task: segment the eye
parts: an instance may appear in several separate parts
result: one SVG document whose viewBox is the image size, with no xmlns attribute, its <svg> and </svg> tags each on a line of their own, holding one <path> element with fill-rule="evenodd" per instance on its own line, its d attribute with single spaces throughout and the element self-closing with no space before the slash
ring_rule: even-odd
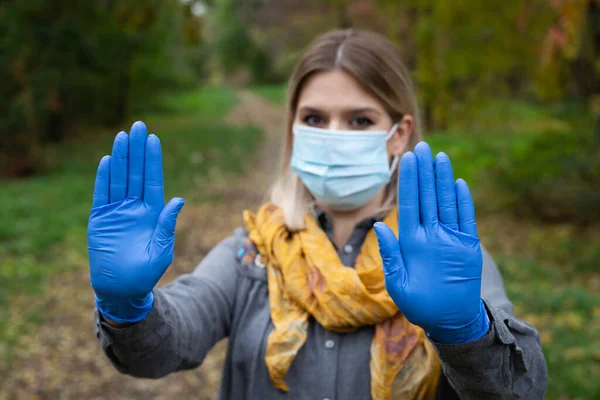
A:
<svg viewBox="0 0 600 400">
<path fill-rule="evenodd" d="M 303 118 L 303 122 L 307 124 L 308 125 L 315 126 L 323 124 L 323 118 L 315 114 L 312 114 L 308 115 Z"/>
<path fill-rule="evenodd" d="M 370 118 L 366 117 L 358 117 L 353 120 L 352 119 L 351 125 L 356 128 L 363 129 L 367 128 L 372 125 L 374 125 L 374 123 Z"/>
</svg>

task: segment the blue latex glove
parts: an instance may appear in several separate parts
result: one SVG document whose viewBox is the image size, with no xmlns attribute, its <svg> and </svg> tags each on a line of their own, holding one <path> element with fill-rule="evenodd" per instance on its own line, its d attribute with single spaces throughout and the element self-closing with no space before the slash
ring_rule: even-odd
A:
<svg viewBox="0 0 600 400">
<path fill-rule="evenodd" d="M 414 153 L 408 152 L 402 157 L 399 178 L 399 238 L 395 236 L 391 229 L 381 222 L 375 224 L 385 275 L 386 289 L 400 310 L 410 322 L 423 328 L 429 337 L 439 343 L 454 344 L 477 340 L 489 331 L 489 320 L 481 296 L 482 255 L 476 227 L 474 206 L 469 188 L 463 179 L 458 179 L 455 184 L 449 157 L 443 153 L 437 154 L 434 166 L 430 146 L 423 141 L 416 146 Z"/>
<path fill-rule="evenodd" d="M 184 203 L 183 199 L 174 198 L 165 207 L 161 146 L 158 137 L 154 135 L 147 136 L 146 127 L 142 122 L 135 122 L 129 135 L 121 131 L 114 140 L 112 156 L 105 156 L 100 162 L 97 173 L 92 206 L 88 226 L 88 249 L 91 285 L 94 289 L 97 308 L 105 317 L 118 323 L 137 322 L 146 317 L 153 307 L 153 289 L 173 260 L 176 219 Z"/>
</svg>

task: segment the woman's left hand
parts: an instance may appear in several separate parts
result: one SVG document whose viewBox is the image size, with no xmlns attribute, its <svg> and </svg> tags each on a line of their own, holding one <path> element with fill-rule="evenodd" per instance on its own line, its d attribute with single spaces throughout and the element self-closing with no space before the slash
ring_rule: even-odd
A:
<svg viewBox="0 0 600 400">
<path fill-rule="evenodd" d="M 446 154 L 440 152 L 433 162 L 430 146 L 422 141 L 416 146 L 415 151 L 406 153 L 401 160 L 398 189 L 399 234 L 397 238 L 390 228 L 379 222 L 375 224 L 385 276 L 386 289 L 400 310 L 410 322 L 423 328 L 430 338 L 439 343 L 455 344 L 475 340 L 486 334 L 489 329 L 489 320 L 481 297 L 482 254 L 476 227 L 474 206 L 470 191 L 465 181 L 460 179 L 455 182 L 450 161 Z"/>
</svg>

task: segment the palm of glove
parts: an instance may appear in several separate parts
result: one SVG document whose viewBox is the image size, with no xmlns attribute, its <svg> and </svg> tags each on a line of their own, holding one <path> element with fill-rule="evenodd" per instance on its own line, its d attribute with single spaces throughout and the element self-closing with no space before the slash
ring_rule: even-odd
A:
<svg viewBox="0 0 600 400">
<path fill-rule="evenodd" d="M 96 303 L 102 313 L 119 322 L 132 322 L 144 317 L 152 306 L 152 290 L 172 262 L 176 220 L 184 203 L 182 198 L 174 198 L 165 206 L 161 148 L 159 139 L 154 135 L 147 136 L 145 124 L 136 121 L 128 135 L 123 131 L 116 136 L 113 146 L 112 156 L 105 156 L 99 164 L 94 191 L 93 203 L 88 224 L 88 252 L 90 264 L 90 281 L 96 295 Z"/>
<path fill-rule="evenodd" d="M 150 209 L 143 201 L 135 199 L 125 199 L 123 201 L 92 209 L 88 232 L 88 252 L 90 260 L 91 283 L 96 293 L 100 295 L 126 298 L 133 297 L 142 297 L 151 291 L 172 261 L 172 253 L 158 252 L 152 241 L 158 218 L 157 210 Z"/>
<path fill-rule="evenodd" d="M 463 180 L 454 181 L 450 159 L 443 153 L 438 154 L 434 164 L 429 146 L 421 142 L 412 153 L 405 154 L 402 159 L 399 180 L 399 238 L 382 222 L 375 226 L 385 273 L 386 289 L 398 307 L 411 323 L 422 327 L 434 340 L 449 343 L 458 343 L 481 337 L 489 325 L 480 296 L 481 291 L 482 255 L 476 228 L 474 208 L 469 188 Z"/>
<path fill-rule="evenodd" d="M 399 308 L 411 322 L 422 327 L 427 331 L 436 328 L 451 328 L 469 323 L 479 311 L 482 257 L 478 239 L 460 232 L 453 231 L 442 224 L 437 224 L 429 228 L 423 228 L 413 236 L 400 238 L 400 249 L 411 249 L 402 252 L 407 274 L 386 273 L 386 287 Z"/>
</svg>

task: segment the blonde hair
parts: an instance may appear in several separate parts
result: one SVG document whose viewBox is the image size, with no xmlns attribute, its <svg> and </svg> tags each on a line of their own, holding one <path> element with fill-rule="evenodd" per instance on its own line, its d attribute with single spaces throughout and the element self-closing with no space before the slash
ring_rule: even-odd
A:
<svg viewBox="0 0 600 400">
<path fill-rule="evenodd" d="M 292 125 L 294 120 L 299 96 L 307 79 L 316 73 L 340 69 L 352 75 L 364 88 L 380 101 L 393 121 L 400 121 L 403 115 L 410 115 L 414 117 L 413 131 L 406 150 L 412 150 L 421 139 L 421 126 L 413 84 L 408 71 L 394 45 L 386 38 L 376 33 L 360 30 L 345 29 L 328 32 L 316 39 L 296 66 L 288 83 L 287 96 L 287 117 L 286 136 L 283 142 L 281 157 L 281 169 L 270 189 L 270 200 L 284 211 L 286 228 L 295 231 L 303 229 L 305 215 L 314 202 L 313 197 L 290 167 L 293 141 Z M 385 189 L 384 200 L 380 211 L 387 211 L 396 205 L 397 197 L 397 168 Z"/>
</svg>

